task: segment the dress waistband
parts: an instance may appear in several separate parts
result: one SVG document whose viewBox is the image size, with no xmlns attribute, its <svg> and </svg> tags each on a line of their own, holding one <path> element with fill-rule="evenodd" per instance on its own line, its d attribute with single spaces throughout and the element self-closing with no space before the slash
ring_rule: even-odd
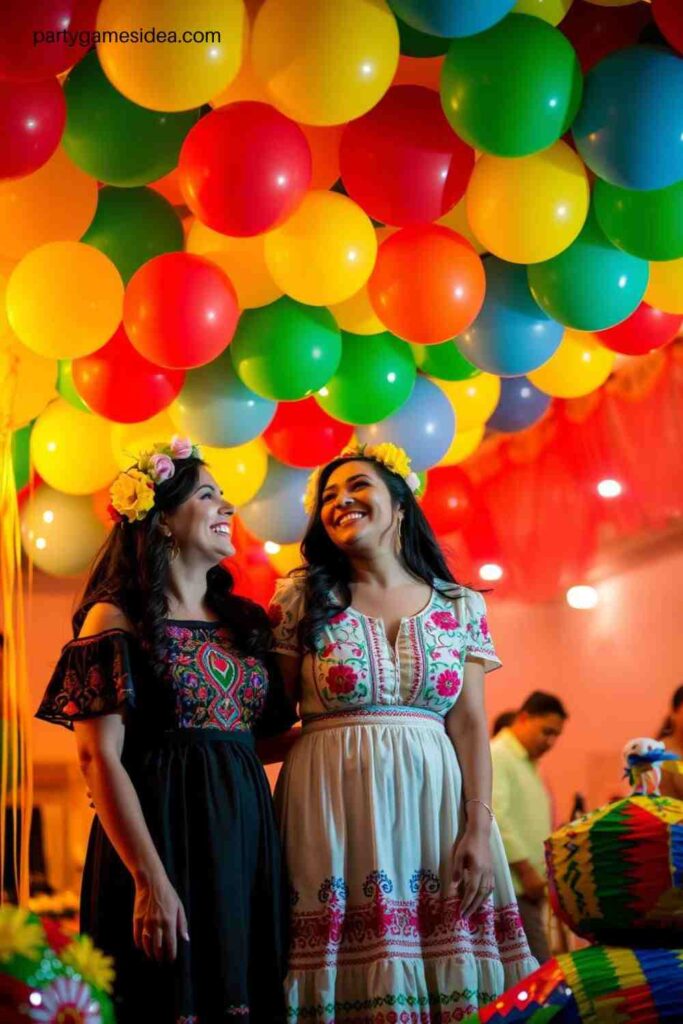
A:
<svg viewBox="0 0 683 1024">
<path fill-rule="evenodd" d="M 381 725 L 406 726 L 443 731 L 445 727 L 444 718 L 439 714 L 428 709 L 408 706 L 383 706 L 371 705 L 366 707 L 337 711 L 326 712 L 316 715 L 305 716 L 302 725 L 304 733 L 337 728 Z"/>
<path fill-rule="evenodd" d="M 159 733 L 158 742 L 164 745 L 174 745 L 178 746 L 231 743 L 249 747 L 253 749 L 255 745 L 255 739 L 253 733 L 249 730 L 224 730 L 214 727 L 180 727 Z"/>
</svg>

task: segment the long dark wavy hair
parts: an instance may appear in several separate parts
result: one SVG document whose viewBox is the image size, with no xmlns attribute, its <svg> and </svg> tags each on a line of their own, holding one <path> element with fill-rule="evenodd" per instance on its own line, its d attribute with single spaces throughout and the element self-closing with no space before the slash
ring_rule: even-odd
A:
<svg viewBox="0 0 683 1024">
<path fill-rule="evenodd" d="M 161 515 L 173 512 L 186 501 L 197 487 L 202 459 L 191 457 L 174 461 L 175 471 L 173 477 L 156 485 L 154 505 L 143 520 L 131 523 L 125 520 L 115 526 L 95 559 L 78 606 L 72 620 L 74 636 L 78 635 L 88 611 L 95 603 L 104 602 L 116 605 L 130 621 L 157 674 L 163 676 L 166 641 L 164 624 L 168 616 L 167 590 L 170 578 L 170 545 L 161 528 Z M 271 634 L 265 613 L 256 603 L 232 593 L 234 582 L 231 573 L 221 565 L 216 565 L 207 572 L 207 606 L 230 631 L 236 646 L 243 654 L 264 658 L 271 647 Z"/>
<path fill-rule="evenodd" d="M 305 612 L 300 625 L 301 640 L 307 649 L 314 650 L 322 629 L 330 619 L 351 604 L 351 564 L 348 558 L 332 541 L 326 531 L 321 518 L 321 497 L 330 476 L 338 466 L 350 461 L 366 462 L 371 464 L 387 486 L 394 509 L 402 509 L 403 513 L 401 555 L 405 568 L 416 578 L 432 586 L 439 583 L 451 584 L 446 591 L 452 594 L 460 585 L 451 572 L 434 534 L 415 497 L 403 478 L 372 458 L 361 455 L 354 455 L 337 458 L 324 467 L 319 477 L 316 496 L 316 507 L 300 547 L 306 564 L 292 571 L 292 576 L 303 578 L 305 586 Z"/>
</svg>

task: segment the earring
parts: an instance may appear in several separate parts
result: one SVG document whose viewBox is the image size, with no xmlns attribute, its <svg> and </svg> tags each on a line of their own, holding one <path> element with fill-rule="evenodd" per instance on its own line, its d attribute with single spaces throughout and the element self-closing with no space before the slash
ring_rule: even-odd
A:
<svg viewBox="0 0 683 1024">
<path fill-rule="evenodd" d="M 169 555 L 169 561 L 172 561 L 176 559 L 179 553 L 179 546 L 173 534 L 169 531 L 165 534 Z"/>
<path fill-rule="evenodd" d="M 398 528 L 395 537 L 395 553 L 400 556 L 403 548 L 403 526 L 404 518 L 402 512 L 398 518 Z"/>
</svg>

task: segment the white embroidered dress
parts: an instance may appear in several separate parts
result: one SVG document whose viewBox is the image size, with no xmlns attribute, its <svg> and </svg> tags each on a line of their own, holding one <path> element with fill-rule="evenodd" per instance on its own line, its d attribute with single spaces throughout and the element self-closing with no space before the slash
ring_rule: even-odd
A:
<svg viewBox="0 0 683 1024">
<path fill-rule="evenodd" d="M 291 942 L 287 991 L 289 1021 L 325 1024 L 452 1024 L 490 1001 L 537 966 L 526 941 L 499 832 L 494 825 L 491 839 L 495 870 L 495 891 L 478 913 L 467 920 L 459 916 L 460 899 L 451 891 L 453 846 L 463 822 L 460 767 L 443 721 L 460 694 L 466 657 L 482 658 L 488 671 L 499 666 L 488 629 L 484 599 L 476 592 L 437 583 L 427 606 L 420 614 L 402 620 L 394 649 L 388 642 L 382 621 L 348 608 L 328 623 L 315 655 L 305 654 L 302 669 L 303 734 L 286 761 L 275 793 L 291 887 Z M 297 627 L 303 614 L 303 589 L 299 580 L 280 580 L 270 611 L 279 653 L 301 656 Z"/>
</svg>

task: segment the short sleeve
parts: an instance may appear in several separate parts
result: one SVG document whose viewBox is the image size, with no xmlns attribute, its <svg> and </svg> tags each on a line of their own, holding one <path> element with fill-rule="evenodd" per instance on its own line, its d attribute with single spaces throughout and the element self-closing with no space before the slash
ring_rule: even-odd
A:
<svg viewBox="0 0 683 1024">
<path fill-rule="evenodd" d="M 501 662 L 496 653 L 489 630 L 486 606 L 483 596 L 476 591 L 468 590 L 465 596 L 465 603 L 467 611 L 466 640 L 467 658 L 479 658 L 483 660 L 485 673 L 501 667 Z"/>
<path fill-rule="evenodd" d="M 72 728 L 75 722 L 115 712 L 125 707 L 135 707 L 135 695 L 130 648 L 135 639 L 123 630 L 109 630 L 102 633 L 72 641 L 65 646 L 36 714 L 39 719 Z"/>
<path fill-rule="evenodd" d="M 277 653 L 298 657 L 304 654 L 299 634 L 299 626 L 304 614 L 304 590 L 303 581 L 297 578 L 285 578 L 277 581 L 275 592 L 268 611 L 274 640 L 273 650 Z"/>
</svg>

